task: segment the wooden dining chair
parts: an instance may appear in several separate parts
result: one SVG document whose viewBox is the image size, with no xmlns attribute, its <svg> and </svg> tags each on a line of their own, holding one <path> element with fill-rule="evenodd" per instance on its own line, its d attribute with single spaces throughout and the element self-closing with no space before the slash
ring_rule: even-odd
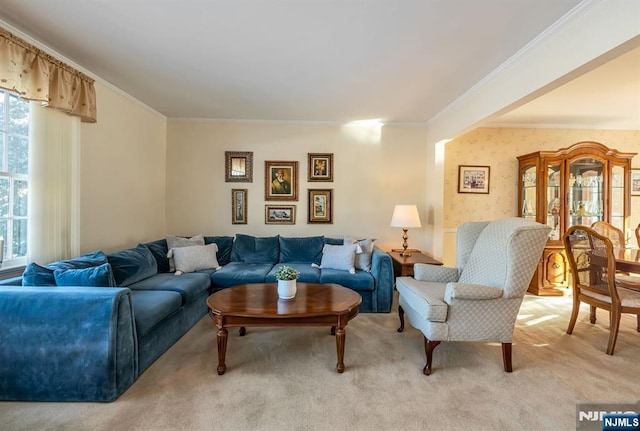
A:
<svg viewBox="0 0 640 431">
<path fill-rule="evenodd" d="M 581 226 L 573 226 L 568 229 L 563 238 L 564 246 L 569 262 L 572 275 L 573 299 L 573 307 L 568 327 L 567 334 L 572 334 L 582 302 L 589 304 L 592 309 L 600 308 L 610 311 L 610 334 L 606 354 L 613 355 L 616 343 L 622 313 L 628 313 L 640 316 L 640 291 L 617 287 L 615 279 L 615 260 L 612 241 L 589 227 Z M 595 315 L 591 314 L 591 324 L 595 323 Z"/>
<path fill-rule="evenodd" d="M 625 243 L 624 232 L 611 224 L 607 222 L 603 221 L 596 221 L 590 227 L 598 233 L 610 239 L 612 243 L 613 247 L 624 247 Z"/>
<path fill-rule="evenodd" d="M 639 223 L 635 230 L 635 234 L 638 248 L 640 248 L 640 223 Z"/>
<path fill-rule="evenodd" d="M 603 221 L 599 221 L 592 223 L 591 228 L 600 234 L 606 237 L 611 240 L 613 247 L 624 247 L 625 243 L 624 232 L 611 224 L 607 222 Z M 596 317 L 596 306 L 591 306 L 590 316 L 591 316 L 592 323 L 595 323 Z M 622 276 L 627 276 L 629 273 L 623 273 Z"/>
</svg>

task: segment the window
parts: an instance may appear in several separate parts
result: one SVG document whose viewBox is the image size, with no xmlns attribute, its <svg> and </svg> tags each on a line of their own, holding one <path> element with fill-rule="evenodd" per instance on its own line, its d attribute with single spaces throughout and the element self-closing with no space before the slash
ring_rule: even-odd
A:
<svg viewBox="0 0 640 431">
<path fill-rule="evenodd" d="M 4 240 L 4 248 L 3 253 L 4 267 L 16 266 L 26 263 L 27 247 L 27 220 L 28 210 L 27 206 L 28 188 L 28 162 L 29 102 L 20 98 L 11 92 L 0 90 L 0 235 Z"/>
</svg>

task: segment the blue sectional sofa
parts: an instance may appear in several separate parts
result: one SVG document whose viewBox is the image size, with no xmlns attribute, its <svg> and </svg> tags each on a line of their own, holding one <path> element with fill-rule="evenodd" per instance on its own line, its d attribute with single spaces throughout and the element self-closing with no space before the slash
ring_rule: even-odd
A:
<svg viewBox="0 0 640 431">
<path fill-rule="evenodd" d="M 277 236 L 261 238 L 239 234 L 235 236 L 204 236 L 204 244 L 216 244 L 217 267 L 177 275 L 171 271 L 166 239 L 140 244 L 136 247 L 109 254 L 98 251 L 74 259 L 41 265 L 30 263 L 22 276 L 0 282 L 0 400 L 65 401 L 113 401 L 134 383 L 139 375 L 207 313 L 206 299 L 212 292 L 242 283 L 275 281 L 275 272 L 283 263 L 300 270 L 300 282 L 337 283 L 357 291 L 363 298 L 360 310 L 364 312 L 390 312 L 393 295 L 393 276 L 391 260 L 386 253 L 372 245 L 369 261 L 351 273 L 328 263 L 325 246 L 343 245 L 343 239 L 333 239 L 320 236 L 292 238 Z"/>
</svg>

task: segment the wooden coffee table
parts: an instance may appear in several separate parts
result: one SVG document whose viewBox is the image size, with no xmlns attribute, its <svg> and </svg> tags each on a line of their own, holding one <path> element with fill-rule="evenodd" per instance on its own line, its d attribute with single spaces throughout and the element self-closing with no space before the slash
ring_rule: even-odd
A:
<svg viewBox="0 0 640 431">
<path fill-rule="evenodd" d="M 360 295 L 352 290 L 336 284 L 319 284 L 298 282 L 296 297 L 290 300 L 279 300 L 276 283 L 243 284 L 219 291 L 209 296 L 206 302 L 209 309 L 209 314 L 217 326 L 218 374 L 223 375 L 226 370 L 225 362 L 228 331 L 228 327 L 239 327 L 241 337 L 246 334 L 246 327 L 283 326 L 331 326 L 331 333 L 336 336 L 337 359 L 336 371 L 341 374 L 344 370 L 345 329 L 349 320 L 357 316 L 362 299 Z"/>
</svg>

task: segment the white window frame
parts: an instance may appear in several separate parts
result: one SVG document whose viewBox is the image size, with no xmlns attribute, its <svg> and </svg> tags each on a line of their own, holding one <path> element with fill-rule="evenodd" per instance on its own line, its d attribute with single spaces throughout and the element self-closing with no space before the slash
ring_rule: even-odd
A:
<svg viewBox="0 0 640 431">
<path fill-rule="evenodd" d="M 1 114 L 4 119 L 4 128 L 0 128 L 0 133 L 5 142 L 4 151 L 0 155 L 2 162 L 0 165 L 0 178 L 7 178 L 9 182 L 8 213 L 6 216 L 0 216 L 0 220 L 6 220 L 7 224 L 7 231 L 4 240 L 4 244 L 5 252 L 1 268 L 4 269 L 26 265 L 27 259 L 26 255 L 24 256 L 13 258 L 13 228 L 15 221 L 28 219 L 28 208 L 27 215 L 21 216 L 16 216 L 12 213 L 14 209 L 15 181 L 24 181 L 29 184 L 29 175 L 2 171 L 2 167 L 8 167 L 8 153 L 9 137 L 13 134 L 8 131 L 9 120 L 9 103 L 11 92 L 0 88 L 0 97 L 2 97 L 4 102 Z M 27 105 L 29 102 L 23 99 L 18 99 Z M 20 135 L 22 137 L 27 138 L 29 137 Z"/>
</svg>

